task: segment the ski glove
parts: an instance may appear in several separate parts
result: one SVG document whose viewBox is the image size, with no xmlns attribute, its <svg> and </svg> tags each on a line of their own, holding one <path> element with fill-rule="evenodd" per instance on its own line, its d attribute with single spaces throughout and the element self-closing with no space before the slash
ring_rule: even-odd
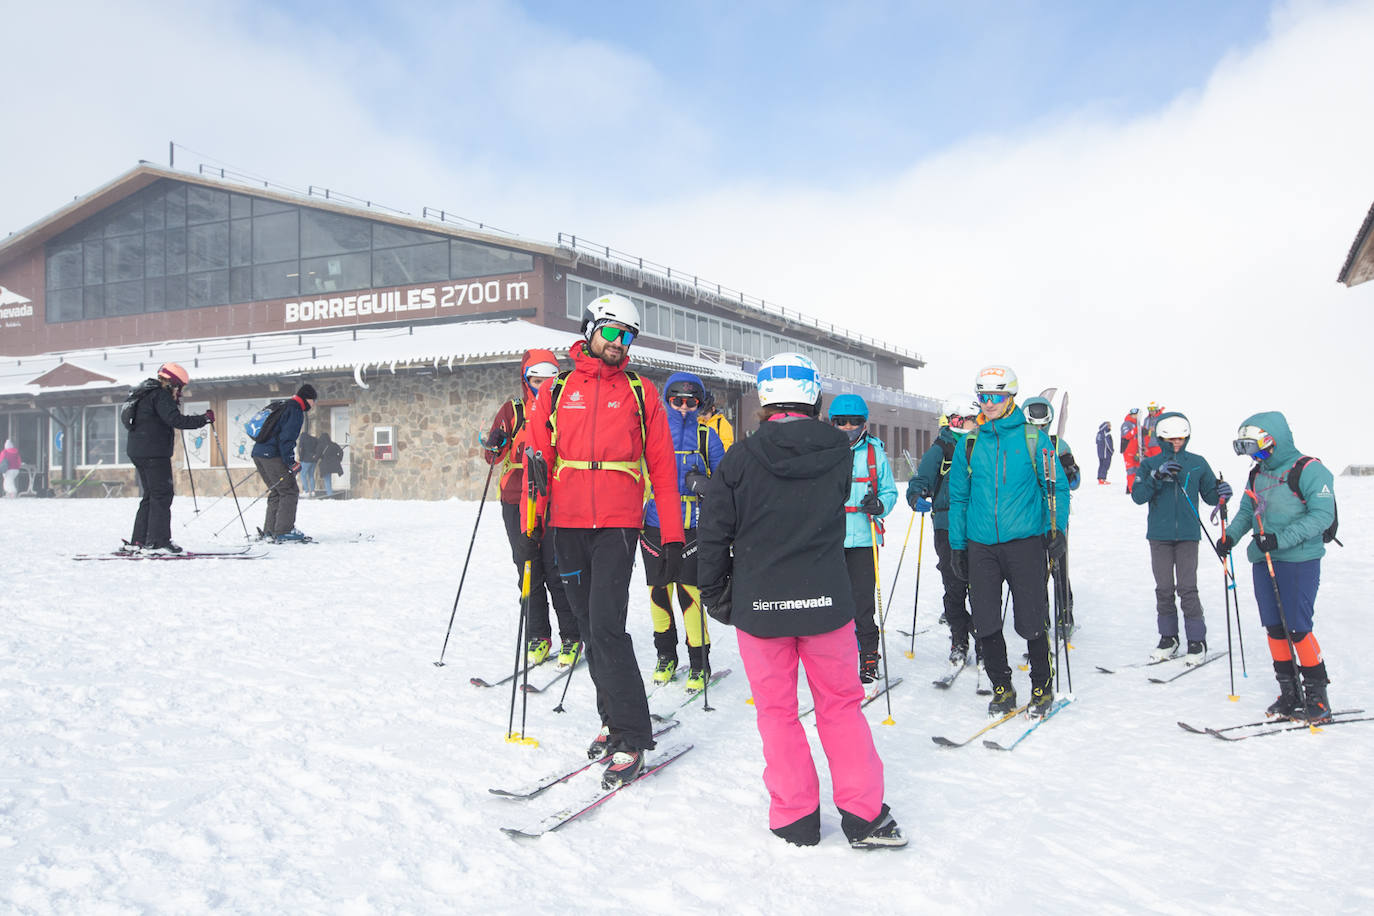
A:
<svg viewBox="0 0 1374 916">
<path fill-rule="evenodd" d="M 912 508 L 919 513 L 926 513 L 932 511 L 932 503 L 927 499 L 923 497 L 918 497 L 912 505 Z"/>
<path fill-rule="evenodd" d="M 699 497 L 704 495 L 709 476 L 695 469 L 691 469 L 684 476 L 684 484 L 690 494 L 695 495 Z"/>
<path fill-rule="evenodd" d="M 1217 493 L 1219 502 L 1230 500 L 1233 495 L 1233 490 L 1229 483 L 1225 481 L 1219 481 L 1217 485 Z"/>
<path fill-rule="evenodd" d="M 884 511 L 884 506 L 880 499 L 873 492 L 866 494 L 859 506 L 860 509 L 871 516 L 877 517 L 882 515 Z"/>
<path fill-rule="evenodd" d="M 294 475 L 294 474 L 298 474 L 301 469 L 301 463 L 297 460 L 290 468 L 290 473 Z"/>
<path fill-rule="evenodd" d="M 1151 470 L 1150 474 L 1152 478 L 1158 481 L 1174 480 L 1181 469 L 1181 464 L 1177 461 L 1172 459 Z"/>
<path fill-rule="evenodd" d="M 522 534 L 517 544 L 520 562 L 540 562 L 541 558 L 542 538 L 542 531 L 537 527 L 531 535 Z"/>
<path fill-rule="evenodd" d="M 1067 543 L 1066 536 L 1062 533 L 1058 533 L 1053 536 L 1047 535 L 1043 536 L 1043 540 L 1048 556 L 1049 560 L 1054 561 L 1062 560 L 1067 551 Z"/>
<path fill-rule="evenodd" d="M 1234 547 L 1234 543 L 1224 534 L 1216 540 L 1216 553 L 1224 560 Z"/>
<path fill-rule="evenodd" d="M 681 580 L 683 561 L 683 543 L 677 542 L 670 542 L 662 545 L 665 568 L 665 577 L 668 582 L 677 582 Z"/>
<path fill-rule="evenodd" d="M 1266 532 L 1254 535 L 1253 541 L 1256 547 L 1263 553 L 1271 553 L 1278 550 L 1278 544 L 1277 535 L 1273 532 Z"/>
<path fill-rule="evenodd" d="M 495 452 L 499 452 L 506 444 L 508 440 L 507 434 L 504 428 L 499 427 L 489 433 L 485 442 L 485 446 L 488 451 Z"/>
<path fill-rule="evenodd" d="M 723 624 L 730 624 L 732 609 L 732 578 L 726 577 L 725 585 L 718 595 L 712 597 L 705 593 L 702 594 L 702 600 L 708 614 L 717 621 Z"/>
<path fill-rule="evenodd" d="M 541 496 L 548 496 L 548 470 L 547 463 L 541 453 L 538 453 L 527 447 L 525 451 L 525 466 L 526 472 L 529 476 L 529 482 L 534 488 L 537 494 Z"/>
<path fill-rule="evenodd" d="M 918 488 L 916 478 L 912 478 L 908 483 L 905 497 L 910 507 L 914 510 L 919 512 L 926 511 L 918 507 L 918 502 L 929 499 L 933 495 L 929 489 L 924 487 Z"/>
<path fill-rule="evenodd" d="M 202 416 L 207 424 L 213 424 L 215 420 L 215 415 L 212 409 L 207 409 Z"/>
<path fill-rule="evenodd" d="M 955 550 L 951 552 L 951 564 L 952 570 L 956 578 L 963 581 L 968 581 L 968 571 L 967 550 Z"/>
</svg>

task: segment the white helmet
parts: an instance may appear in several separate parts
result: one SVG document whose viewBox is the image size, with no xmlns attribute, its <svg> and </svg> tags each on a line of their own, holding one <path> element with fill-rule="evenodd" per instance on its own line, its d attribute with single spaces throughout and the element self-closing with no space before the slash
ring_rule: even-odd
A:
<svg viewBox="0 0 1374 916">
<path fill-rule="evenodd" d="M 584 309 L 581 327 L 582 335 L 589 341 L 596 328 L 604 324 L 612 322 L 625 325 L 637 336 L 641 328 L 639 311 L 630 299 L 622 295 L 612 293 L 601 297 L 588 304 Z"/>
<path fill-rule="evenodd" d="M 975 393 L 1003 393 L 1015 396 L 1019 387 L 1016 373 L 1010 367 L 1002 365 L 991 365 L 984 368 L 978 373 L 975 384 Z"/>
<path fill-rule="evenodd" d="M 1027 421 L 1032 425 L 1041 428 L 1048 428 L 1054 418 L 1054 409 L 1050 401 L 1043 397 L 1036 396 L 1030 398 L 1021 406 Z"/>
<path fill-rule="evenodd" d="M 1183 415 L 1175 415 L 1160 419 L 1155 426 L 1154 433 L 1156 438 L 1163 439 L 1189 438 L 1191 434 L 1190 424 Z"/>
<path fill-rule="evenodd" d="M 798 353 L 786 352 L 773 356 L 760 365 L 757 375 L 757 386 L 760 404 L 766 406 L 777 404 L 796 404 L 813 406 L 818 403 L 821 392 L 820 378 L 816 365 L 807 357 Z"/>
<path fill-rule="evenodd" d="M 977 426 L 976 419 L 981 411 L 980 406 L 972 399 L 965 395 L 954 394 L 948 397 L 944 403 L 941 424 L 948 426 L 955 435 L 965 434 Z M 958 426 L 950 425 L 948 419 L 953 416 L 961 417 L 965 422 Z"/>
</svg>

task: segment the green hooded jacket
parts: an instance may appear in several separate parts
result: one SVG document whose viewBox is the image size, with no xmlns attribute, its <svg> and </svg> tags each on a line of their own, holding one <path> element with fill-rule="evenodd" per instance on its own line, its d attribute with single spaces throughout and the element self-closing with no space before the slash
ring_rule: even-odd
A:
<svg viewBox="0 0 1374 916">
<path fill-rule="evenodd" d="M 1226 538 L 1234 543 L 1247 534 L 1259 534 L 1261 520 L 1265 531 L 1277 535 L 1278 549 L 1270 554 L 1273 561 L 1302 562 L 1322 557 L 1326 551 L 1321 535 L 1331 524 L 1335 515 L 1334 477 L 1328 469 L 1318 461 L 1310 462 L 1301 473 L 1299 482 L 1302 499 L 1294 494 L 1287 481 L 1294 463 L 1303 455 L 1294 445 L 1290 429 L 1283 413 L 1271 411 L 1253 414 L 1241 424 L 1260 427 L 1276 440 L 1272 455 L 1259 461 L 1254 484 L 1254 496 L 1246 492 L 1226 529 Z M 1247 548 L 1247 557 L 1251 563 L 1263 562 L 1264 556 L 1252 541 Z"/>
<path fill-rule="evenodd" d="M 1158 541 L 1200 541 L 1201 537 L 1199 497 L 1209 505 L 1218 504 L 1217 478 L 1205 459 L 1187 451 L 1188 436 L 1181 451 L 1175 453 L 1168 442 L 1160 440 L 1161 453 L 1144 459 L 1140 463 L 1131 495 L 1135 504 L 1149 504 L 1146 539 Z M 1174 480 L 1157 481 L 1150 473 L 1170 460 L 1176 460 L 1182 467 Z M 1186 418 L 1181 412 L 1171 411 L 1160 415 L 1156 422 L 1175 416 Z"/>
</svg>

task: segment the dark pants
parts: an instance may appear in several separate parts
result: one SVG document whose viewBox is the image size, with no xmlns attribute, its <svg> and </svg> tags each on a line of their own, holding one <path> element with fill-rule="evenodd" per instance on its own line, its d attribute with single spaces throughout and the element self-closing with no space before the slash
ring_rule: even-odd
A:
<svg viewBox="0 0 1374 916">
<path fill-rule="evenodd" d="M 654 747 L 648 704 L 631 637 L 626 630 L 630 579 L 633 571 L 639 530 L 628 528 L 555 528 L 553 532 L 560 576 L 584 641 L 585 656 L 597 693 L 597 707 L 602 725 L 610 728 L 609 745 L 616 749 L 648 749 Z"/>
<path fill-rule="evenodd" d="M 576 641 L 580 639 L 577 623 L 558 574 L 553 537 L 544 537 L 541 542 L 541 562 L 531 564 L 530 596 L 526 627 L 527 639 L 552 639 L 552 631 L 548 612 L 550 595 L 558 622 L 560 639 L 564 641 Z M 519 549 L 523 539 L 519 505 L 502 503 L 501 510 L 517 573 L 517 590 L 523 583 L 524 560 Z"/>
<path fill-rule="evenodd" d="M 261 478 L 269 488 L 263 530 L 264 534 L 274 536 L 289 533 L 295 526 L 297 506 L 300 491 L 296 479 L 281 457 L 254 457 L 253 460 Z"/>
<path fill-rule="evenodd" d="M 1203 641 L 1207 637 L 1203 607 L 1200 601 L 1197 582 L 1199 542 L 1195 540 L 1171 541 L 1149 540 L 1156 595 L 1158 633 L 1163 637 L 1177 637 L 1179 633 L 1178 614 L 1175 604 L 1175 593 L 1183 610 L 1185 637 L 1189 641 Z"/>
<path fill-rule="evenodd" d="M 1252 567 L 1252 584 L 1262 623 L 1267 627 L 1281 626 L 1281 620 L 1285 620 L 1290 634 L 1300 634 L 1312 631 L 1315 611 L 1315 601 L 1319 589 L 1321 569 L 1320 558 L 1299 562 L 1273 561 L 1274 579 L 1270 579 L 1268 567 L 1264 562 L 1254 563 Z M 1274 593 L 1274 582 L 1277 582 L 1283 609 L 1282 619 Z"/>
<path fill-rule="evenodd" d="M 879 644 L 879 629 L 875 617 L 875 595 L 874 554 L 871 546 L 845 548 L 845 559 L 855 604 L 855 628 L 860 652 L 877 652 Z"/>
<path fill-rule="evenodd" d="M 162 546 L 170 542 L 171 505 L 174 497 L 173 478 L 170 458 L 135 458 L 131 460 L 135 467 L 142 490 L 142 498 L 139 504 L 130 541 L 134 543 L 152 547 Z"/>
<path fill-rule="evenodd" d="M 934 534 L 934 539 L 938 560 L 937 567 L 942 577 L 944 588 L 943 607 L 951 635 L 951 646 L 968 646 L 971 617 L 967 607 L 969 588 L 968 580 L 958 577 L 952 567 L 948 529 L 936 527 Z"/>
<path fill-rule="evenodd" d="M 1099 465 L 1097 473 L 1097 477 L 1099 481 L 1106 481 L 1109 473 L 1112 459 L 1112 455 L 1108 454 L 1105 458 L 1099 458 Z"/>
<path fill-rule="evenodd" d="M 995 685 L 1010 686 L 1011 676 L 1001 618 L 1002 586 L 1004 581 L 1011 593 L 1015 632 L 1027 641 L 1032 685 L 1047 685 L 1053 676 L 1047 630 L 1049 619 L 1049 603 L 1045 549 L 1039 536 L 990 545 L 968 541 L 967 550 L 970 599 L 974 631 L 979 641 L 980 654 L 990 679 Z"/>
</svg>

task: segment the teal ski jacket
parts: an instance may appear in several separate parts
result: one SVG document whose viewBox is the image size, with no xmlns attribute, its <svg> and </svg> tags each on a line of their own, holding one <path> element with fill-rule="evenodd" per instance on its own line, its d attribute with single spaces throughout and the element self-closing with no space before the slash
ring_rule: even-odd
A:
<svg viewBox="0 0 1374 916">
<path fill-rule="evenodd" d="M 1209 505 L 1215 506 L 1219 502 L 1217 479 L 1207 461 L 1200 456 L 1187 451 L 1188 437 L 1182 450 L 1175 454 L 1168 442 L 1160 441 L 1161 453 L 1141 460 L 1130 496 L 1136 504 L 1149 505 L 1146 539 L 1157 541 L 1200 541 L 1201 537 L 1199 497 Z M 1182 466 L 1174 480 L 1155 481 L 1150 472 L 1171 460 L 1177 461 Z M 1181 412 L 1171 411 L 1160 415 L 1157 420 L 1178 416 L 1187 419 Z"/>
<path fill-rule="evenodd" d="M 1261 427 L 1276 440 L 1272 455 L 1259 461 L 1253 490 L 1258 501 L 1247 493 L 1241 499 L 1238 509 L 1226 528 L 1226 538 L 1234 543 L 1247 534 L 1258 534 L 1261 519 L 1265 530 L 1277 535 L 1278 549 L 1270 554 L 1274 561 L 1299 562 L 1320 558 L 1326 553 L 1322 535 L 1335 518 L 1334 476 L 1320 461 L 1312 461 L 1302 470 L 1299 480 L 1300 499 L 1288 485 L 1288 477 L 1295 463 L 1303 455 L 1294 445 L 1288 423 L 1281 412 L 1258 412 L 1246 419 L 1243 424 Z M 1263 562 L 1264 556 L 1252 541 L 1247 547 L 1247 557 L 1251 563 Z"/>
<path fill-rule="evenodd" d="M 878 518 L 884 518 L 892 512 L 898 498 L 896 483 L 881 440 L 864 433 L 850 446 L 853 457 L 850 497 L 846 504 L 846 528 L 845 547 L 871 547 L 873 543 L 870 516 L 857 508 L 868 492 L 875 492 L 883 505 L 883 514 Z M 873 461 L 876 472 L 876 480 L 870 480 L 869 447 L 873 449 Z M 881 526 L 879 526 L 879 544 L 882 544 Z"/>
<path fill-rule="evenodd" d="M 909 481 L 907 491 L 908 502 L 923 493 L 933 493 L 931 516 L 935 529 L 949 529 L 948 515 L 950 496 L 947 476 L 952 465 L 955 448 L 963 441 L 963 436 L 957 435 L 946 426 L 941 428 L 936 440 L 923 455 L 918 465 L 916 473 Z"/>
</svg>

